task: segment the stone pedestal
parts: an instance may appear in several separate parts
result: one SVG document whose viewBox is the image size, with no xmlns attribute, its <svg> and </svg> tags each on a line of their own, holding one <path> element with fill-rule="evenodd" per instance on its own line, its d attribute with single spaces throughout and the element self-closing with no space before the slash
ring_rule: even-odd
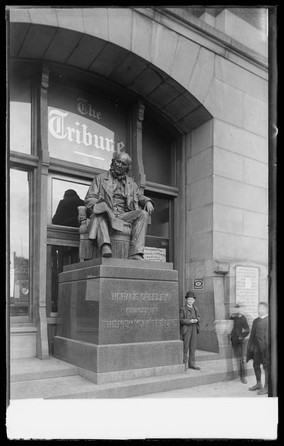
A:
<svg viewBox="0 0 284 446">
<path fill-rule="evenodd" d="M 54 356 L 83 368 L 89 378 L 98 383 L 123 380 L 138 377 L 181 372 L 184 370 L 182 348 L 179 332 L 179 310 L 177 273 L 171 263 L 159 262 L 138 261 L 110 258 L 101 258 L 66 266 L 59 277 L 58 328 L 54 346 Z"/>
</svg>

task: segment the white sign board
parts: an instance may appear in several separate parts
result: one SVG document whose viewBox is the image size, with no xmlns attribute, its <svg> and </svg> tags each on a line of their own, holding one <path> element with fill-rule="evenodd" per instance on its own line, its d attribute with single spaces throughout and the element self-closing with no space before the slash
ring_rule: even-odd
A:
<svg viewBox="0 0 284 446">
<path fill-rule="evenodd" d="M 249 323 L 251 324 L 252 320 L 258 316 L 258 312 L 259 290 L 259 269 L 256 267 L 236 266 L 236 303 L 241 305 L 244 313 L 247 318 Z"/>
<path fill-rule="evenodd" d="M 144 260 L 151 261 L 166 262 L 166 249 L 164 248 L 149 247 L 145 247 L 144 250 Z"/>
</svg>

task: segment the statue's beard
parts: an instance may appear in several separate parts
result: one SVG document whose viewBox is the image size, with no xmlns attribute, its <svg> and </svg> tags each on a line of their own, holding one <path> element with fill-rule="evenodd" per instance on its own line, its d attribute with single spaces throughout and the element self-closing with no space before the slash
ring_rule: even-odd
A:
<svg viewBox="0 0 284 446">
<path fill-rule="evenodd" d="M 125 178 L 126 174 L 125 170 L 124 173 L 117 173 L 116 174 L 115 169 L 113 165 L 110 167 L 110 171 L 112 175 L 115 179 L 121 179 Z"/>
</svg>

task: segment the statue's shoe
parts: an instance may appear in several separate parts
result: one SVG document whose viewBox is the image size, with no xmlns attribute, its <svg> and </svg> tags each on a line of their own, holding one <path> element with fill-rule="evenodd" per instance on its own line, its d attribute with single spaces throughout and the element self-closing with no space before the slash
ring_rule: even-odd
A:
<svg viewBox="0 0 284 446">
<path fill-rule="evenodd" d="M 143 256 L 140 254 L 136 254 L 128 257 L 130 258 L 128 259 L 133 260 L 144 260 Z"/>
<path fill-rule="evenodd" d="M 103 244 L 102 249 L 101 248 L 102 257 L 112 257 L 112 253 L 111 248 L 109 244 Z"/>
</svg>

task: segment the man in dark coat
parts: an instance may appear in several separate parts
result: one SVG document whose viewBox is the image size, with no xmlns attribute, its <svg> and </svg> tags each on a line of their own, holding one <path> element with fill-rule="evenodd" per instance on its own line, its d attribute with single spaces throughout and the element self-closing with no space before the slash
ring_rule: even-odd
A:
<svg viewBox="0 0 284 446">
<path fill-rule="evenodd" d="M 235 304 L 235 310 L 229 319 L 234 321 L 233 329 L 230 336 L 231 338 L 232 347 L 237 363 L 238 370 L 241 382 L 245 384 L 247 383 L 244 356 L 245 358 L 245 346 L 246 344 L 245 339 L 248 335 L 250 331 L 246 317 L 240 313 L 240 304 Z"/>
<path fill-rule="evenodd" d="M 185 297 L 186 301 L 186 305 L 181 308 L 179 312 L 181 334 L 181 338 L 183 341 L 183 352 L 184 356 L 183 361 L 185 365 L 185 370 L 189 368 L 197 370 L 201 369 L 195 365 L 195 355 L 197 339 L 197 335 L 199 332 L 199 328 L 200 318 L 198 309 L 195 305 L 195 301 L 196 297 L 192 291 L 188 291 Z M 189 351 L 189 358 L 187 363 L 187 357 Z"/>
<path fill-rule="evenodd" d="M 139 188 L 132 178 L 127 175 L 131 165 L 131 157 L 125 152 L 115 153 L 109 171 L 96 176 L 92 182 L 85 198 L 85 204 L 89 212 L 90 222 L 88 227 L 89 239 L 94 240 L 96 239 L 103 257 L 111 257 L 112 255 L 109 232 L 112 229 L 123 231 L 124 222 L 132 223 L 132 230 L 129 254 L 129 258 L 135 260 L 143 260 L 144 248 L 148 222 L 148 217 L 153 211 L 154 207 L 151 199 L 140 193 Z"/>
<path fill-rule="evenodd" d="M 260 302 L 258 308 L 259 317 L 254 320 L 252 326 L 251 333 L 248 344 L 247 351 L 247 362 L 251 359 L 253 359 L 253 365 L 257 383 L 252 387 L 248 389 L 251 391 L 258 390 L 258 395 L 263 395 L 268 393 L 268 376 L 270 364 L 269 352 L 268 345 L 268 306 L 266 302 Z M 262 364 L 265 374 L 265 384 L 262 388 L 261 379 L 261 370 L 260 365 Z"/>
<path fill-rule="evenodd" d="M 53 224 L 75 227 L 79 227 L 78 214 L 78 206 L 84 206 L 84 201 L 80 199 L 80 198 L 74 189 L 69 189 L 65 191 L 63 199 L 59 203 L 55 214 L 52 219 Z"/>
</svg>

